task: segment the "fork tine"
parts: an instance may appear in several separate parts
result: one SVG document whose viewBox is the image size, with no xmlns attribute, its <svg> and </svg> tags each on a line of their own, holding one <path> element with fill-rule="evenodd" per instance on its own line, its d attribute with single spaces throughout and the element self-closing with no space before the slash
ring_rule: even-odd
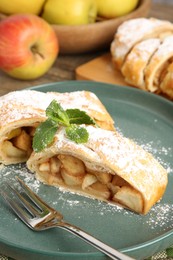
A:
<svg viewBox="0 0 173 260">
<path fill-rule="evenodd" d="M 36 217 L 38 215 L 38 211 L 36 211 L 36 210 L 23 196 L 16 190 L 10 185 L 9 184 L 8 182 L 7 185 L 10 189 L 11 189 L 15 196 L 17 196 L 19 200 L 25 208 L 32 216 L 32 217 Z"/>
<path fill-rule="evenodd" d="M 38 198 L 37 194 L 32 191 L 20 178 L 16 176 L 16 178 L 22 188 L 28 196 L 32 201 L 40 210 L 46 212 L 47 210 L 47 214 L 50 210 L 54 210 L 53 211 L 55 210 L 52 208 L 47 204 L 39 197 Z"/>
<path fill-rule="evenodd" d="M 34 228 L 30 225 L 29 220 L 29 219 L 25 210 L 21 208 L 22 207 L 18 205 L 20 204 L 18 204 L 12 199 L 8 196 L 6 192 L 2 191 L 1 190 L 1 194 L 4 198 L 8 204 L 11 208 L 22 221 L 28 226 L 33 229 Z"/>
</svg>

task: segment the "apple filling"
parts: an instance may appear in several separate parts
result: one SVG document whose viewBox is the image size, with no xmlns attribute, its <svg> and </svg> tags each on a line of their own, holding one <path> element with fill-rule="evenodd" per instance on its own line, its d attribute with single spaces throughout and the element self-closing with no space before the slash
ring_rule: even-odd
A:
<svg viewBox="0 0 173 260">
<path fill-rule="evenodd" d="M 71 190 L 77 191 L 80 193 L 88 195 L 92 197 L 113 203 L 118 203 L 137 212 L 141 212 L 143 207 L 143 200 L 141 194 L 137 191 L 127 182 L 117 175 L 113 175 L 109 173 L 92 171 L 94 172 L 89 171 L 81 160 L 70 155 L 64 155 L 64 154 L 49 158 L 47 161 L 41 162 L 38 166 L 39 175 L 44 181 L 50 185 L 65 187 L 69 188 Z"/>
<path fill-rule="evenodd" d="M 32 140 L 34 135 L 35 129 L 35 127 L 29 126 L 27 127 L 22 127 L 14 129 L 10 132 L 7 134 L 7 138 L 3 141 L 2 146 L 2 151 L 5 157 L 10 158 L 28 159 L 32 151 Z"/>
</svg>

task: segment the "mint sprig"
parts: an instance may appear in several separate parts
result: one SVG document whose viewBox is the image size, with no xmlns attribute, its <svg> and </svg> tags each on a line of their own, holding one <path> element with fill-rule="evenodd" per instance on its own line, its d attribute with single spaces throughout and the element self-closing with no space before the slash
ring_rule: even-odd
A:
<svg viewBox="0 0 173 260">
<path fill-rule="evenodd" d="M 87 115 L 85 111 L 82 111 L 78 109 L 70 109 L 64 110 L 59 103 L 55 100 L 53 100 L 47 108 L 46 111 L 47 120 L 43 122 L 37 127 L 33 140 L 33 149 L 36 153 L 41 151 L 53 142 L 54 137 L 56 133 L 60 126 L 64 126 L 65 128 L 66 134 L 69 139 L 79 144 L 81 143 L 85 143 L 88 141 L 89 135 L 86 129 L 86 128 L 79 126 L 83 124 L 91 125 L 89 124 L 94 125 L 96 124 L 94 120 L 89 116 Z"/>
</svg>

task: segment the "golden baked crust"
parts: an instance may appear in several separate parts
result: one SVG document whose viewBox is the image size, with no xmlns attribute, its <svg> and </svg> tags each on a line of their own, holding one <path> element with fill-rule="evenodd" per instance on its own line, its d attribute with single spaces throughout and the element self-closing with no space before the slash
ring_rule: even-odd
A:
<svg viewBox="0 0 173 260">
<path fill-rule="evenodd" d="M 55 137 L 53 144 L 42 151 L 38 153 L 33 153 L 27 162 L 27 166 L 32 172 L 36 174 L 36 178 L 47 184 L 62 187 L 68 190 L 115 204 L 117 203 L 138 213 L 146 214 L 150 209 L 163 195 L 167 185 L 167 175 L 166 171 L 153 156 L 131 140 L 122 136 L 116 132 L 90 126 L 85 126 L 89 134 L 89 139 L 87 143 L 80 145 L 66 138 L 65 132 L 63 128 L 59 129 Z"/>
</svg>

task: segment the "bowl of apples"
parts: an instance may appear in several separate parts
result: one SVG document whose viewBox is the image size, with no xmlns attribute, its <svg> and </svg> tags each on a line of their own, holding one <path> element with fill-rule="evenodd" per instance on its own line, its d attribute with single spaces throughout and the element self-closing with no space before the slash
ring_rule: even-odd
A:
<svg viewBox="0 0 173 260">
<path fill-rule="evenodd" d="M 30 1 L 26 0 L 13 0 L 7 5 L 5 0 L 0 0 L 0 10 L 3 14 L 0 16 L 0 20 L 4 15 L 9 15 L 13 13 L 25 12 L 23 10 L 27 10 L 27 12 L 32 12 L 46 20 L 53 28 L 57 36 L 59 43 L 59 52 L 63 54 L 71 54 L 84 53 L 98 51 L 109 48 L 110 44 L 119 25 L 126 20 L 134 18 L 143 17 L 147 16 L 150 8 L 151 0 L 78 0 L 39 0 L 35 2 L 34 0 Z M 20 9 L 24 4 L 24 9 Z M 21 1 L 22 5 L 17 3 Z"/>
<path fill-rule="evenodd" d="M 84 1 L 86 6 L 85 11 L 85 15 L 81 10 L 81 16 L 80 20 L 81 24 L 75 25 L 69 24 L 64 25 L 62 24 L 57 24 L 51 22 L 59 40 L 60 48 L 60 53 L 69 54 L 84 53 L 98 51 L 103 50 L 109 48 L 110 44 L 119 25 L 126 20 L 134 18 L 143 17 L 147 16 L 150 8 L 151 0 L 97 0 L 96 2 L 102 2 L 101 10 L 96 12 L 94 15 L 94 10 L 87 7 L 87 2 L 89 1 Z M 120 11 L 117 10 L 117 14 L 111 11 L 113 8 L 113 2 L 116 8 L 116 3 L 120 5 Z M 123 1 L 127 3 L 127 8 L 121 10 L 122 4 L 123 6 Z M 75 2 L 80 2 L 84 0 L 73 0 L 75 4 Z M 85 18 L 91 16 L 90 22 Z M 82 24 L 83 18 L 85 20 L 85 24 Z M 105 14 L 102 10 L 104 10 L 108 13 Z M 105 5 L 107 5 L 107 9 L 106 10 Z M 67 15 L 67 19 L 70 19 Z M 90 14 L 88 13 L 90 9 Z M 71 22 L 73 19 L 71 18 Z"/>
</svg>

